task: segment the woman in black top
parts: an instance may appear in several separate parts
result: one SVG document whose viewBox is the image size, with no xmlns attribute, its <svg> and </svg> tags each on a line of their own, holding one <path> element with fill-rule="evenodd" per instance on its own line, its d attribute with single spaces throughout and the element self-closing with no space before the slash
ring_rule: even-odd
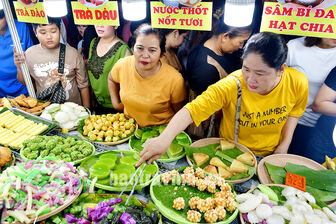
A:
<svg viewBox="0 0 336 224">
<path fill-rule="evenodd" d="M 207 87 L 223 78 L 238 68 L 236 68 L 231 65 L 229 55 L 243 47 L 244 43 L 249 37 L 251 34 L 251 27 L 243 27 L 239 28 L 226 26 L 221 18 L 219 20 L 219 25 L 215 28 L 214 33 L 209 39 L 195 48 L 188 57 L 187 68 L 187 79 L 192 90 L 198 95 L 199 95 L 208 88 Z"/>
<path fill-rule="evenodd" d="M 214 29 L 213 35 L 207 40 L 194 48 L 188 57 L 187 66 L 186 77 L 189 87 L 189 103 L 193 100 L 210 86 L 234 71 L 238 69 L 232 61 L 231 54 L 244 46 L 244 42 L 250 37 L 252 30 L 250 27 L 242 27 L 238 28 L 234 27 L 230 27 L 224 24 L 223 18 L 219 18 L 217 25 Z M 217 137 L 218 133 L 219 123 L 214 120 L 221 118 L 214 115 L 210 118 L 197 127 L 193 124 L 190 125 L 187 130 L 188 134 L 195 139 L 207 137 Z"/>
</svg>

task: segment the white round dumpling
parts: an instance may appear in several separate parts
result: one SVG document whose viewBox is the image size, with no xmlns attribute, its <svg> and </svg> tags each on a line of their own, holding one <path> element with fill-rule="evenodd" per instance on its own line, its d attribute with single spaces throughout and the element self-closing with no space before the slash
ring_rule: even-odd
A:
<svg viewBox="0 0 336 224">
<path fill-rule="evenodd" d="M 52 116 L 48 113 L 43 113 L 39 116 L 42 118 L 52 121 Z"/>
<path fill-rule="evenodd" d="M 72 121 L 69 121 L 65 123 L 61 123 L 59 124 L 61 128 L 70 129 L 74 127 L 75 125 L 76 124 Z"/>
<path fill-rule="evenodd" d="M 74 109 L 76 109 L 81 112 L 85 112 L 87 110 L 82 106 L 78 106 Z"/>
<path fill-rule="evenodd" d="M 262 221 L 263 220 L 259 218 L 256 213 L 254 209 L 253 211 L 248 212 L 247 216 L 250 223 L 252 224 L 256 224 Z"/>
<path fill-rule="evenodd" d="M 61 111 L 68 112 L 66 113 L 72 114 L 73 112 L 73 108 L 67 105 L 63 104 L 62 106 L 61 104 Z"/>
<path fill-rule="evenodd" d="M 87 112 L 81 112 L 79 115 L 80 119 L 81 118 L 88 116 L 90 114 Z"/>
<path fill-rule="evenodd" d="M 63 104 L 72 108 L 74 108 L 78 106 L 78 104 L 71 102 L 66 102 Z"/>
<path fill-rule="evenodd" d="M 256 209 L 256 215 L 261 219 L 265 219 L 271 216 L 272 214 L 272 208 L 268 205 L 264 204 L 260 204 Z"/>
<path fill-rule="evenodd" d="M 63 111 L 61 111 L 57 112 L 54 116 L 55 121 L 56 121 L 60 124 L 61 124 L 65 123 L 69 121 L 70 117 L 68 113 Z"/>
<path fill-rule="evenodd" d="M 68 114 L 70 115 L 70 120 L 74 122 L 78 119 L 77 115 L 73 113 Z"/>
<path fill-rule="evenodd" d="M 73 111 L 73 115 L 74 113 L 78 118 L 80 115 L 81 111 L 80 111 L 75 108 Z"/>
<path fill-rule="evenodd" d="M 54 108 L 59 107 L 59 104 L 55 103 L 53 104 L 51 104 L 44 109 L 47 111 L 48 111 Z"/>
<path fill-rule="evenodd" d="M 285 224 L 285 221 L 283 217 L 279 215 L 273 215 L 269 217 L 266 219 L 267 224 Z"/>
</svg>

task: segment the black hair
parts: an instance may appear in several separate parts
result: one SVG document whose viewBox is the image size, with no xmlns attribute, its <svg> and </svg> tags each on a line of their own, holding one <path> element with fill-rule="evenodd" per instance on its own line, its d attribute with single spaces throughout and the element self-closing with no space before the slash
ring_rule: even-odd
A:
<svg viewBox="0 0 336 224">
<path fill-rule="evenodd" d="M 252 28 L 251 26 L 239 27 L 234 27 L 226 25 L 224 22 L 223 16 L 221 16 L 214 24 L 212 33 L 217 36 L 226 32 L 231 39 L 236 37 L 244 35 L 252 32 Z"/>
<path fill-rule="evenodd" d="M 248 40 L 243 50 L 242 59 L 246 58 L 249 53 L 256 53 L 260 55 L 265 63 L 270 67 L 276 69 L 277 71 L 281 69 L 281 66 L 285 63 L 287 56 L 288 49 L 286 44 L 280 35 L 274 33 L 268 32 L 260 32 L 262 33 L 255 34 Z"/>
<path fill-rule="evenodd" d="M 160 32 L 164 34 L 166 36 L 173 32 L 175 30 L 176 30 L 180 33 L 179 34 L 185 33 L 190 31 L 189 30 L 179 29 L 160 29 Z"/>
<path fill-rule="evenodd" d="M 310 47 L 315 46 L 321 43 L 322 39 L 323 38 L 311 37 L 305 37 L 304 41 L 304 45 L 307 47 Z"/>
<path fill-rule="evenodd" d="M 48 17 L 48 22 L 50 23 L 46 24 L 31 24 L 33 25 L 33 29 L 36 30 L 37 28 L 37 27 L 41 26 L 45 26 L 51 24 L 55 24 L 60 30 L 61 28 L 61 20 L 60 18 Z"/>
<path fill-rule="evenodd" d="M 134 31 L 132 39 L 133 39 L 132 47 L 134 47 L 134 45 L 138 36 L 142 34 L 142 35 L 146 35 L 146 36 L 151 34 L 156 35 L 159 40 L 160 45 L 161 55 L 162 56 L 165 51 L 166 39 L 164 34 L 158 29 L 152 27 L 151 25 L 147 24 L 142 24 Z"/>
<path fill-rule="evenodd" d="M 4 18 L 5 16 L 3 8 L 1 11 L 0 9 L 0 19 Z"/>
</svg>

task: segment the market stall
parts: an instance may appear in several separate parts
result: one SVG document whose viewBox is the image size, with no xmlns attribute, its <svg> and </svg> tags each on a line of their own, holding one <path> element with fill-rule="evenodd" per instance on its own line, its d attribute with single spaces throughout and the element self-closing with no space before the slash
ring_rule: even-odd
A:
<svg viewBox="0 0 336 224">
<path fill-rule="evenodd" d="M 295 89 L 289 101 L 285 95 L 276 95 L 284 106 L 275 105 L 273 98 L 265 98 L 275 87 L 257 92 L 258 86 L 244 87 L 239 80 L 240 72 L 235 72 L 235 76 L 229 82 L 234 85 L 233 100 L 235 104 L 224 109 L 224 99 L 217 100 L 218 92 L 227 90 L 209 88 L 213 95 L 207 92 L 194 103 L 189 104 L 172 117 L 170 123 L 140 127 L 136 119 L 122 112 L 97 114 L 92 110 L 73 102 L 55 102 L 52 93 L 48 100 L 37 99 L 26 66 L 22 66 L 30 96 L 1 97 L 0 122 L 0 160 L 0 196 L 2 209 L 0 215 L 1 223 L 86 224 L 96 223 L 103 224 L 115 223 L 130 224 L 138 223 L 142 224 L 199 223 L 235 224 L 336 223 L 336 174 L 335 159 L 327 157 L 324 165 L 302 156 L 287 154 L 277 148 L 287 136 L 281 132 L 288 128 L 285 123 L 294 117 L 290 112 L 301 117 L 307 103 L 308 85 L 303 78 L 284 92 Z M 206 13 L 212 10 L 212 2 L 206 1 L 179 0 L 176 6 L 168 1 L 151 1 L 152 25 L 161 28 L 174 28 L 173 23 L 179 23 L 179 29 L 211 30 L 211 11 L 209 20 Z M 72 2 L 75 23 L 119 26 L 117 1 L 98 0 L 92 1 L 79 0 Z M 232 131 L 232 138 L 204 138 L 196 140 L 183 131 L 191 122 L 200 123 L 219 109 L 223 109 L 224 120 L 219 123 Z M 250 25 L 255 1 L 226 1 L 226 23 L 237 27 Z M 270 53 L 268 59 L 273 57 L 282 58 L 280 63 L 281 70 L 285 62 L 284 46 L 279 44 L 281 40 L 277 35 L 268 33 L 263 36 L 254 35 L 250 38 L 256 43 L 261 40 L 275 41 L 269 47 L 280 46 Z M 264 56 L 257 55 L 266 47 L 257 44 L 255 48 L 244 53 L 245 67 L 250 66 L 255 58 L 273 70 Z M 148 161 L 156 155 L 145 157 L 153 146 L 159 149 L 166 135 L 171 138 L 166 150 L 152 163 L 137 164 L 140 160 Z M 16 3 L 18 18 L 35 17 L 21 12 L 19 7 L 35 7 L 41 10 L 42 2 L 21 0 Z M 261 105 L 269 104 L 270 109 L 263 109 L 260 113 L 252 106 L 256 113 L 247 113 L 247 106 L 252 101 Z M 237 14 L 233 11 L 240 6 L 251 19 L 237 23 Z M 122 0 L 122 7 L 144 7 L 145 1 Z M 47 14 L 52 17 L 55 2 L 45 0 Z M 5 3 L 6 19 L 10 11 L 7 0 L 1 0 Z M 286 67 L 286 74 L 301 75 Z M 123 13 L 130 21 L 135 12 Z M 273 81 L 280 85 L 281 78 L 275 75 Z M 242 97 L 242 86 L 250 95 Z M 60 49 L 59 58 L 60 65 L 64 58 Z M 134 20 L 139 20 L 145 16 L 139 13 Z M 255 129 L 266 127 L 264 133 Z M 14 22 L 8 21 L 12 31 Z M 232 122 L 227 122 L 229 116 L 233 117 Z M 226 134 L 222 127 L 219 134 Z M 210 128 L 214 125 L 211 117 Z M 59 10 L 63 15 L 67 11 Z M 273 124 L 278 126 L 271 130 Z M 269 13 L 270 7 L 264 12 Z M 255 116 L 256 120 L 249 122 Z M 294 105 L 293 101 L 300 102 Z"/>
</svg>

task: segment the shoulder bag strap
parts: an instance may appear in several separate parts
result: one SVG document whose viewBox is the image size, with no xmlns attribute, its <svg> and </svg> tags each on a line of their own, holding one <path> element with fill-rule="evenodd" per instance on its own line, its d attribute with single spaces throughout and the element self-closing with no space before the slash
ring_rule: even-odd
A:
<svg viewBox="0 0 336 224">
<path fill-rule="evenodd" d="M 58 72 L 59 74 L 63 74 L 64 72 L 65 54 L 66 52 L 66 46 L 64 44 L 60 43 L 59 61 L 58 66 Z M 60 79 L 54 86 L 52 92 L 51 97 L 50 95 L 50 99 L 49 102 L 52 98 L 53 99 L 54 96 L 58 86 L 63 84 L 61 83 Z"/>
<path fill-rule="evenodd" d="M 238 138 L 239 122 L 240 117 L 241 103 L 241 97 L 242 93 L 241 84 L 238 78 L 234 76 L 232 76 L 235 80 L 237 84 L 237 101 L 236 108 L 235 123 L 234 138 L 234 142 L 238 142 Z"/>
<path fill-rule="evenodd" d="M 65 55 L 66 51 L 66 46 L 64 44 L 60 43 L 59 61 L 58 66 L 58 73 L 63 74 L 64 72 Z"/>
</svg>

